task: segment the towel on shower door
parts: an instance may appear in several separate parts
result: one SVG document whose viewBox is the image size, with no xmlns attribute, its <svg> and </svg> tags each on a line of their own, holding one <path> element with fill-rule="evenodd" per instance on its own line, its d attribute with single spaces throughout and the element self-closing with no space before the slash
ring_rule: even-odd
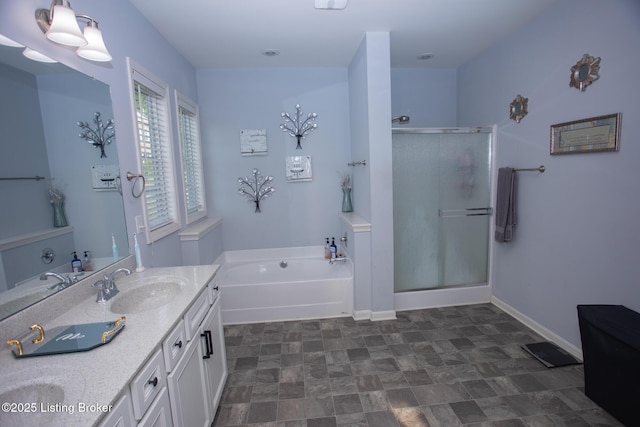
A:
<svg viewBox="0 0 640 427">
<path fill-rule="evenodd" d="M 513 237 L 513 231 L 516 224 L 516 172 L 514 168 L 505 167 L 499 169 L 498 174 L 496 207 L 495 212 L 495 240 L 499 242 L 510 242 Z"/>
</svg>

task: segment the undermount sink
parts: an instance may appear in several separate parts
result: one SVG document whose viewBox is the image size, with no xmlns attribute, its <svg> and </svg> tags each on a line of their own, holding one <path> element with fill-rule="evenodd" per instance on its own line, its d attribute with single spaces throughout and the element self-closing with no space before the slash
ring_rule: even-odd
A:
<svg viewBox="0 0 640 427">
<path fill-rule="evenodd" d="M 17 426 L 24 427 L 26 420 L 31 425 L 49 425 L 52 419 L 55 415 L 55 412 L 47 411 L 49 405 L 64 401 L 65 392 L 63 388 L 57 384 L 37 383 L 17 387 L 0 394 L 0 402 L 12 404 L 13 403 L 17 404 L 15 412 L 5 411 L 3 406 L 3 411 L 0 415 L 0 424 L 4 427 Z"/>
<path fill-rule="evenodd" d="M 113 313 L 118 314 L 130 314 L 143 312 L 156 309 L 169 303 L 175 296 L 181 292 L 184 284 L 177 280 L 158 280 L 126 291 L 122 291 L 114 298 L 109 310 Z"/>
<path fill-rule="evenodd" d="M 24 372 L 16 372 L 8 375 L 0 385 L 0 402 L 10 405 L 0 412 L 0 426 L 5 427 L 23 427 L 27 425 L 59 425 L 59 416 L 65 412 L 64 408 L 76 405 L 81 399 L 85 386 L 85 381 L 82 375 L 76 371 L 66 371 L 62 374 L 51 374 L 49 369 L 38 368 L 30 371 L 27 379 Z M 15 407 L 10 406 L 15 403 Z"/>
</svg>

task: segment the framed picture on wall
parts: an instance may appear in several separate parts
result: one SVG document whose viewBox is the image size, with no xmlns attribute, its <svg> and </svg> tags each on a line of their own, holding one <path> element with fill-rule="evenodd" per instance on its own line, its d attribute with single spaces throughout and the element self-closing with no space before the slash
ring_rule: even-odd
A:
<svg viewBox="0 0 640 427">
<path fill-rule="evenodd" d="M 551 136 L 550 155 L 596 152 L 619 151 L 620 127 L 621 113 L 613 114 L 551 125 Z"/>
</svg>

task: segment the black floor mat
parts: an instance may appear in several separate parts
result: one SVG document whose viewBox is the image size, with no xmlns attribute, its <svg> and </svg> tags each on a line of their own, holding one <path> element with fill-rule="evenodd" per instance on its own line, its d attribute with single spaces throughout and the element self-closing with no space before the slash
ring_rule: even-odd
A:
<svg viewBox="0 0 640 427">
<path fill-rule="evenodd" d="M 549 342 L 541 342 L 537 343 L 526 344 L 521 347 L 542 363 L 549 368 L 571 365 L 582 363 L 576 359 L 565 351 L 554 344 Z"/>
</svg>

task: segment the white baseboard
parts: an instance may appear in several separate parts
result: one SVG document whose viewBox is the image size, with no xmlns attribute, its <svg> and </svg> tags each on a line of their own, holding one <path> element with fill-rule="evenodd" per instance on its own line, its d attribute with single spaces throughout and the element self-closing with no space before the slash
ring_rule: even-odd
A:
<svg viewBox="0 0 640 427">
<path fill-rule="evenodd" d="M 353 319 L 357 321 L 360 320 L 369 320 L 374 321 L 391 320 L 396 319 L 396 313 L 394 310 L 384 311 L 380 311 L 376 312 L 369 310 L 353 310 L 352 315 Z"/>
<path fill-rule="evenodd" d="M 353 314 L 352 315 L 353 319 L 357 321 L 360 320 L 369 320 L 371 317 L 371 311 L 369 310 L 353 310 Z"/>
<path fill-rule="evenodd" d="M 387 311 L 376 311 L 378 312 L 372 311 L 371 314 L 371 320 L 373 321 L 392 320 L 396 319 L 396 311 L 394 310 L 389 310 Z"/>
<path fill-rule="evenodd" d="M 495 297 L 491 297 L 491 303 L 495 305 L 522 323 L 527 326 L 546 339 L 554 343 L 581 361 L 583 360 L 582 350 L 559 336 L 537 322 L 517 310 L 503 301 Z"/>
<path fill-rule="evenodd" d="M 480 286 L 475 286 L 455 288 L 437 289 L 432 289 L 420 291 L 404 292 L 394 294 L 394 304 L 396 311 L 402 311 L 449 306 L 464 305 L 486 303 L 491 302 L 491 288 L 487 284 Z"/>
</svg>

